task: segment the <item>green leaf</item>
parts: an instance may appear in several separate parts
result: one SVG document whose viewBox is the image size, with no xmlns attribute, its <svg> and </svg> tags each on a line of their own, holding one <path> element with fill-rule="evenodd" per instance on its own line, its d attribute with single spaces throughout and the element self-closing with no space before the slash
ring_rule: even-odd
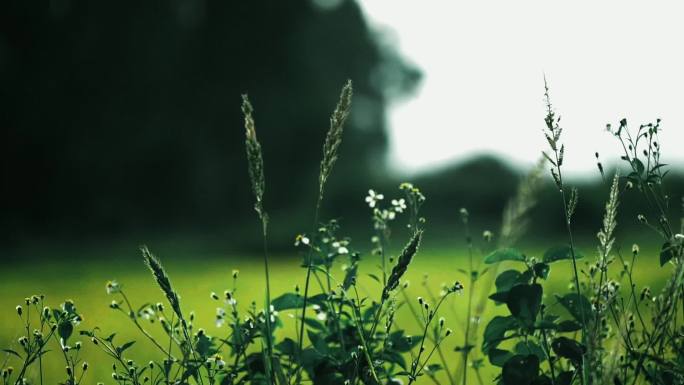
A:
<svg viewBox="0 0 684 385">
<path fill-rule="evenodd" d="M 131 341 L 124 344 L 118 349 L 120 353 L 122 353 L 133 345 L 134 345 L 136 341 Z"/>
<path fill-rule="evenodd" d="M 499 349 L 491 349 L 488 355 L 490 363 L 495 366 L 501 367 L 514 355 L 510 351 Z"/>
<path fill-rule="evenodd" d="M 558 375 L 556 379 L 556 385 L 571 385 L 577 374 L 577 372 L 573 370 L 573 371 L 568 370 L 570 371 L 564 371 L 559 374 Z"/>
<path fill-rule="evenodd" d="M 550 266 L 546 263 L 535 263 L 533 267 L 534 272 L 536 276 L 543 279 L 547 279 L 550 271 Z"/>
<path fill-rule="evenodd" d="M 19 358 L 22 358 L 20 354 L 13 350 L 9 349 L 1 349 L 1 351 L 11 354 Z"/>
<path fill-rule="evenodd" d="M 274 346 L 275 349 L 285 355 L 294 356 L 298 353 L 297 343 L 290 338 L 286 337 L 280 342 Z"/>
<path fill-rule="evenodd" d="M 521 273 L 519 271 L 512 269 L 501 272 L 497 277 L 496 276 L 495 285 L 497 289 L 497 292 L 506 292 L 510 290 L 515 284 L 519 282 L 519 278 L 521 277 Z"/>
<path fill-rule="evenodd" d="M 541 304 L 543 290 L 540 284 L 523 284 L 515 286 L 510 290 L 506 303 L 512 315 L 529 327 L 533 326 Z"/>
<path fill-rule="evenodd" d="M 549 377 L 543 374 L 538 377 L 532 382 L 532 385 L 553 385 L 553 383 Z M 554 384 L 557 385 L 559 384 Z"/>
<path fill-rule="evenodd" d="M 58 334 L 64 342 L 66 345 L 66 342 L 73 332 L 73 326 L 70 321 L 63 320 L 63 321 L 59 323 L 58 328 L 57 330 Z"/>
<path fill-rule="evenodd" d="M 399 365 L 402 369 L 406 370 L 407 369 L 406 364 L 406 362 L 403 356 L 399 352 L 395 351 L 393 351 L 385 350 L 382 355 L 382 357 L 385 361 L 393 363 Z"/>
<path fill-rule="evenodd" d="M 534 355 L 538 357 L 540 362 L 544 362 L 546 359 L 546 355 L 542 348 L 539 345 L 532 341 L 521 341 L 515 346 L 514 350 L 516 354 L 523 355 Z"/>
<path fill-rule="evenodd" d="M 495 263 L 508 260 L 513 261 L 525 261 L 525 256 L 521 252 L 516 249 L 510 248 L 503 248 L 494 251 L 485 257 L 484 263 L 489 264 Z"/>
<path fill-rule="evenodd" d="M 355 264 L 352 267 L 348 268 L 345 274 L 345 276 L 342 287 L 344 291 L 348 290 L 351 286 L 355 284 L 357 276 L 358 266 L 359 265 Z"/>
<path fill-rule="evenodd" d="M 557 246 L 553 247 L 546 251 L 543 257 L 543 263 L 550 263 L 561 260 L 565 260 L 572 259 L 572 249 L 567 244 L 562 246 Z M 582 254 L 575 249 L 575 258 L 578 259 L 584 258 Z"/>
<path fill-rule="evenodd" d="M 502 378 L 504 385 L 531 385 L 537 378 L 539 374 L 539 358 L 535 355 L 515 355 L 508 360 L 504 365 L 502 371 Z"/>
<path fill-rule="evenodd" d="M 578 296 L 576 293 L 569 293 L 564 296 L 557 296 L 558 301 L 560 302 L 562 306 L 566 308 L 571 315 L 579 322 L 582 323 L 583 321 L 582 315 L 584 314 L 586 321 L 593 320 L 593 314 L 591 305 L 588 299 L 583 295 Z"/>
<path fill-rule="evenodd" d="M 301 309 L 304 305 L 304 300 L 302 296 L 297 294 L 291 293 L 286 293 L 272 300 L 271 303 L 275 311 L 279 311 L 291 309 Z M 307 306 L 310 306 L 314 304 L 321 305 L 325 302 L 326 296 L 325 294 L 319 294 L 308 298 L 307 302 Z"/>
<path fill-rule="evenodd" d="M 676 257 L 676 248 L 669 240 L 662 245 L 660 253 L 660 265 L 663 266 L 668 262 L 675 257 Z"/>
<path fill-rule="evenodd" d="M 490 350 L 497 347 L 500 342 L 504 339 L 506 332 L 517 328 L 518 324 L 516 320 L 513 316 L 495 316 L 487 325 L 484 332 L 482 349 L 483 353 L 488 354 Z"/>
<path fill-rule="evenodd" d="M 581 324 L 575 321 L 571 320 L 566 320 L 561 322 L 560 322 L 556 328 L 557 332 L 572 332 L 576 331 L 581 330 L 582 327 Z"/>
<path fill-rule="evenodd" d="M 404 353 L 410 351 L 412 347 L 416 346 L 420 342 L 420 338 L 416 337 L 412 338 L 405 335 L 403 330 L 392 332 L 389 336 L 389 340 L 391 343 L 392 349 L 398 352 Z"/>
<path fill-rule="evenodd" d="M 565 337 L 558 337 L 553 340 L 551 345 L 553 350 L 558 356 L 566 358 L 573 362 L 573 363 L 578 364 L 582 362 L 582 357 L 585 351 L 584 346 L 576 341 Z"/>
<path fill-rule="evenodd" d="M 315 350 L 322 355 L 328 355 L 329 351 L 328 347 L 324 339 L 321 334 L 316 333 L 308 329 L 307 334 L 312 345 Z"/>
<path fill-rule="evenodd" d="M 498 292 L 491 294 L 488 298 L 498 303 L 496 304 L 498 305 L 506 302 L 508 297 L 509 292 L 507 291 L 503 291 L 505 292 Z"/>
<path fill-rule="evenodd" d="M 643 174 L 645 167 L 642 161 L 641 161 L 637 158 L 633 158 L 631 162 L 632 166 L 639 175 Z"/>
</svg>

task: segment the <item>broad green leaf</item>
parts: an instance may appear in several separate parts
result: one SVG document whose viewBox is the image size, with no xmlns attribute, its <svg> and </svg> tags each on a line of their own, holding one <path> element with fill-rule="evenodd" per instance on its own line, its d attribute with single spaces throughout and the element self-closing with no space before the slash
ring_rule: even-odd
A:
<svg viewBox="0 0 684 385">
<path fill-rule="evenodd" d="M 533 267 L 534 272 L 536 276 L 543 279 L 547 279 L 550 271 L 550 266 L 546 263 L 535 263 Z"/>
<path fill-rule="evenodd" d="M 518 325 L 516 319 L 512 316 L 496 316 L 488 323 L 484 331 L 482 349 L 483 353 L 488 354 L 489 351 L 497 346 L 504 338 L 507 331 L 516 329 Z"/>
<path fill-rule="evenodd" d="M 591 305 L 588 299 L 583 295 L 578 296 L 576 293 L 569 293 L 563 296 L 557 296 L 558 300 L 578 322 L 583 323 L 583 316 L 586 321 L 589 321 L 593 319 L 593 314 Z"/>
<path fill-rule="evenodd" d="M 513 355 L 504 365 L 502 371 L 502 379 L 504 385 L 531 385 L 537 378 L 539 374 L 539 358 L 535 355 Z"/>
<path fill-rule="evenodd" d="M 410 351 L 412 347 L 416 346 L 420 341 L 420 337 L 410 337 L 405 335 L 403 330 L 392 332 L 389 336 L 389 340 L 391 343 L 392 349 L 398 352 L 404 353 Z"/>
<path fill-rule="evenodd" d="M 572 249 L 567 244 L 562 246 L 557 246 L 553 247 L 546 251 L 543 257 L 543 263 L 549 263 L 561 260 L 565 260 L 572 259 Z M 583 255 L 575 249 L 575 258 L 579 259 L 583 258 Z"/>
<path fill-rule="evenodd" d="M 538 377 L 532 382 L 532 385 L 554 385 L 554 383 L 551 380 L 547 375 L 543 374 Z M 555 385 L 559 385 L 556 383 Z"/>
<path fill-rule="evenodd" d="M 502 303 L 505 303 L 508 297 L 508 291 L 503 291 L 505 292 L 498 292 L 494 293 L 488 297 L 490 299 L 498 303 L 496 304 L 498 305 Z"/>
<path fill-rule="evenodd" d="M 516 249 L 512 248 L 503 248 L 494 251 L 485 257 L 484 263 L 489 264 L 495 263 L 503 261 L 525 261 L 525 256 L 521 252 Z"/>
<path fill-rule="evenodd" d="M 290 338 L 286 337 L 280 342 L 274 346 L 275 349 L 285 355 L 294 356 L 298 353 L 297 343 Z"/>
<path fill-rule="evenodd" d="M 506 292 L 510 290 L 515 284 L 519 282 L 519 278 L 521 277 L 521 273 L 516 270 L 511 269 L 502 272 L 497 276 L 495 281 L 495 285 L 497 289 L 497 292 Z"/>
<path fill-rule="evenodd" d="M 577 322 L 572 320 L 566 320 L 559 323 L 556 328 L 557 332 L 572 332 L 576 331 L 581 330 L 582 327 L 580 323 Z"/>
<path fill-rule="evenodd" d="M 407 369 L 406 364 L 406 362 L 402 354 L 397 351 L 388 350 L 384 350 L 382 354 L 382 359 L 385 361 L 399 365 L 402 369 L 406 370 Z"/>
<path fill-rule="evenodd" d="M 490 363 L 495 366 L 502 367 L 514 354 L 509 351 L 500 349 L 491 349 L 488 355 Z"/>
<path fill-rule="evenodd" d="M 515 286 L 510 290 L 506 303 L 512 315 L 522 322 L 525 325 L 529 327 L 533 326 L 541 304 L 543 290 L 540 284 L 523 284 Z"/>
<path fill-rule="evenodd" d="M 577 364 L 582 362 L 582 357 L 585 351 L 583 345 L 574 340 L 570 339 L 566 337 L 557 337 L 552 341 L 551 345 L 553 350 L 558 356 L 566 358 L 573 362 Z"/>
<path fill-rule="evenodd" d="M 73 327 L 72 323 L 66 320 L 64 320 L 59 323 L 57 331 L 59 336 L 60 336 L 66 345 L 68 338 L 72 335 L 73 331 Z"/>
<path fill-rule="evenodd" d="M 272 300 L 271 303 L 275 311 L 279 311 L 291 309 L 295 309 L 302 308 L 304 304 L 304 300 L 302 296 L 297 294 L 291 293 L 286 293 Z M 310 306 L 314 304 L 320 305 L 323 304 L 326 298 L 325 294 L 319 294 L 308 298 L 307 302 L 307 306 Z"/>
<path fill-rule="evenodd" d="M 546 359 L 546 355 L 542 348 L 539 345 L 532 341 L 521 341 L 517 343 L 514 350 L 516 354 L 523 355 L 534 355 L 538 357 L 540 362 L 544 362 Z"/>
</svg>

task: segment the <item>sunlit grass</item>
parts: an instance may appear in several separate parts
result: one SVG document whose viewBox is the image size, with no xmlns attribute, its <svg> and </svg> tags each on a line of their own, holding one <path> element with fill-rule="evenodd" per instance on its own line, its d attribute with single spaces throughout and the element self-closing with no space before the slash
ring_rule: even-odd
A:
<svg viewBox="0 0 684 385">
<path fill-rule="evenodd" d="M 136 249 L 124 257 L 103 256 L 99 259 L 85 258 L 87 253 L 81 251 L 72 256 L 74 262 L 66 263 L 65 259 L 43 260 L 38 263 L 17 261 L 4 268 L 0 280 L 0 308 L 3 315 L 0 319 L 0 348 L 17 347 L 17 338 L 25 333 L 13 309 L 27 296 L 34 294 L 46 294 L 49 306 L 56 306 L 68 299 L 73 299 L 79 311 L 85 318 L 78 329 L 99 327 L 104 335 L 116 332 L 118 341 L 139 340 L 130 351 L 130 357 L 143 363 L 153 359 L 154 348 L 148 341 L 141 338 L 123 314 L 109 308 L 112 297 L 107 295 L 104 283 L 114 278 L 122 285 L 133 302 L 139 306 L 146 301 L 164 301 L 164 296 L 156 285 L 140 258 L 134 258 Z M 240 270 L 236 295 L 241 307 L 246 308 L 252 300 L 260 303 L 264 294 L 264 278 L 259 256 L 203 254 L 189 252 L 185 258 L 160 256 L 180 296 L 184 312 L 194 311 L 196 315 L 195 328 L 204 328 L 209 335 L 223 336 L 229 329 L 215 327 L 216 302 L 209 297 L 211 292 L 221 293 L 232 284 L 232 270 Z M 423 284 L 425 273 L 429 276 L 429 289 L 437 296 L 440 283 L 449 283 L 458 280 L 465 282 L 465 276 L 456 270 L 465 267 L 466 258 L 465 250 L 446 249 L 431 249 L 428 245 L 415 258 L 407 275 L 411 284 L 407 291 L 411 299 L 421 296 L 430 298 Z M 272 260 L 271 290 L 276 293 L 291 292 L 296 284 L 303 285 L 306 270 L 300 267 L 301 258 L 294 254 L 276 256 Z M 454 333 L 445 343 L 445 351 L 455 358 L 452 348 L 462 343 L 466 306 L 465 296 L 454 296 L 441 313 Z M 634 269 L 637 282 L 657 290 L 669 274 L 668 267 L 655 269 L 656 249 L 642 247 L 642 255 Z M 84 349 L 83 355 L 91 364 L 86 378 L 88 383 L 100 382 L 111 383 L 111 360 L 91 345 L 86 337 L 82 337 Z M 569 263 L 553 264 L 548 294 L 566 288 L 571 276 L 571 269 Z M 56 344 L 43 363 L 47 379 L 63 377 L 64 365 L 55 354 Z M 377 297 L 382 287 L 369 277 L 361 276 L 359 282 L 360 295 Z M 397 312 L 397 325 L 408 330 L 409 334 L 419 332 L 418 325 L 408 311 Z M 280 315 L 286 324 L 276 332 L 281 336 L 296 337 L 295 324 L 287 311 Z M 362 272 L 377 272 L 380 261 L 370 257 L 365 257 Z M 487 320 L 503 310 L 490 304 L 482 319 Z M 483 375 L 486 382 L 491 379 L 496 368 L 486 366 Z M 539 254 L 544 250 L 524 250 L 531 255 Z M 584 248 L 592 260 L 591 244 Z M 155 324 L 148 327 L 158 333 L 159 325 Z M 431 382 L 426 376 L 419 383 Z"/>
</svg>

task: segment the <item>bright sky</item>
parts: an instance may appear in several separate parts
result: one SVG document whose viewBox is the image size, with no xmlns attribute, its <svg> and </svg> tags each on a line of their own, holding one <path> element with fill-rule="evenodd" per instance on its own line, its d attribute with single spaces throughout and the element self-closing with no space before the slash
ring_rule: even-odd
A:
<svg viewBox="0 0 684 385">
<path fill-rule="evenodd" d="M 396 45 L 401 53 L 420 68 L 425 76 L 414 97 L 391 106 L 388 115 L 391 147 L 390 164 L 398 170 L 413 172 L 465 159 L 476 154 L 494 153 L 521 166 L 532 165 L 546 145 L 541 131 L 544 126 L 543 73 L 550 82 L 552 99 L 564 128 L 567 171 L 577 176 L 595 172 L 594 152 L 598 151 L 604 160 L 618 157 L 617 141 L 604 131 L 607 122 L 615 124 L 624 116 L 634 126 L 661 118 L 663 130 L 661 138 L 665 162 L 676 163 L 680 171 L 684 162 L 684 4 L 677 1 L 474 1 L 358 0 L 373 27 Z"/>
</svg>

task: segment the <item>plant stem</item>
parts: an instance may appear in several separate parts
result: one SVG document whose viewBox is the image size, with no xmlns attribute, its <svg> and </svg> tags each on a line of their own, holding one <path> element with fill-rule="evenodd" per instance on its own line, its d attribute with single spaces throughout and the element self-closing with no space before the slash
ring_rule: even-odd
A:
<svg viewBox="0 0 684 385">
<path fill-rule="evenodd" d="M 306 309 L 308 304 L 308 297 L 310 282 L 312 268 L 311 263 L 312 256 L 311 253 L 311 247 L 307 253 L 306 266 L 307 264 L 307 272 L 305 282 L 303 301 L 301 320 L 298 339 L 298 347 L 299 357 L 301 358 L 303 350 L 303 338 L 305 326 Z M 322 194 L 319 193 L 315 210 L 313 226 L 312 232 L 315 232 L 317 224 L 318 224 L 320 208 L 322 201 Z M 299 368 L 297 369 L 296 384 L 300 384 L 302 379 L 301 372 L 303 368 L 300 362 Z"/>
<path fill-rule="evenodd" d="M 263 247 L 264 271 L 266 283 L 266 307 L 265 311 L 266 337 L 266 345 L 268 360 L 267 366 L 269 382 L 270 384 L 274 384 L 275 373 L 273 367 L 273 352 L 272 339 L 271 316 L 271 307 L 270 282 L 268 256 L 267 233 L 267 220 L 262 216 Z"/>
</svg>

